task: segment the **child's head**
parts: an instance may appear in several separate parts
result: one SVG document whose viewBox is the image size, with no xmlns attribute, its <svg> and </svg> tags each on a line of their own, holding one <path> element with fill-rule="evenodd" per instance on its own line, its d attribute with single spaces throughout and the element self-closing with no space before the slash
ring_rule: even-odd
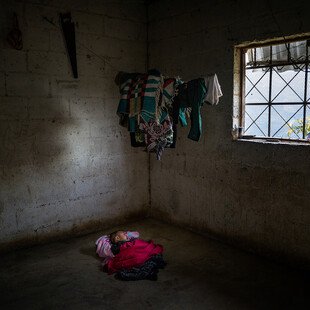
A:
<svg viewBox="0 0 310 310">
<path fill-rule="evenodd" d="M 122 241 L 127 241 L 127 237 L 125 233 L 126 232 L 119 230 L 121 231 L 116 231 L 111 233 L 110 235 L 110 239 L 111 243 L 116 243 Z"/>
</svg>

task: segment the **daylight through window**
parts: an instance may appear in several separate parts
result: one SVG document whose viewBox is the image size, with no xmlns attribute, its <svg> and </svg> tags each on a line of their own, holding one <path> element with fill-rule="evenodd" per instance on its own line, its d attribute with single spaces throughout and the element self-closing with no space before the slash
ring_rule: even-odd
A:
<svg viewBox="0 0 310 310">
<path fill-rule="evenodd" d="M 310 79 L 309 74 L 310 44 L 310 40 L 301 40 L 293 42 L 284 42 L 280 44 L 254 47 L 248 48 L 242 48 L 241 54 L 243 67 L 241 80 L 243 84 L 243 101 L 244 105 L 243 116 L 243 124 L 244 128 L 243 133 L 246 136 L 265 137 L 283 139 L 296 139 L 298 140 L 310 138 Z"/>
</svg>

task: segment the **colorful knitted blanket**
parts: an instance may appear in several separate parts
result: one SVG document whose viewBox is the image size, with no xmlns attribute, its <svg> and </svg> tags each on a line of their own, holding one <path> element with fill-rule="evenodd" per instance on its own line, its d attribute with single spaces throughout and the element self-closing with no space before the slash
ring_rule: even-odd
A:
<svg viewBox="0 0 310 310">
<path fill-rule="evenodd" d="M 121 96 L 117 112 L 118 116 L 128 115 L 129 119 L 139 117 L 141 116 L 145 121 L 156 118 L 157 108 L 159 96 L 159 92 L 161 80 L 161 76 L 150 75 L 146 74 L 142 74 L 133 79 L 129 79 L 121 85 Z M 129 127 L 130 131 L 134 131 L 133 128 Z"/>
<path fill-rule="evenodd" d="M 159 160 L 165 147 L 169 147 L 173 142 L 173 133 L 172 124 L 168 112 L 172 110 L 172 100 L 176 96 L 177 86 L 183 83 L 179 78 L 170 78 L 166 79 L 156 70 L 152 70 L 145 74 L 131 74 L 127 80 L 120 86 L 121 95 L 117 111 L 120 118 L 120 125 L 127 126 L 131 134 L 141 131 L 144 135 L 144 142 L 146 143 L 148 151 L 155 151 Z"/>
<path fill-rule="evenodd" d="M 128 118 L 129 122 L 129 131 L 134 132 L 139 127 L 140 117 L 146 122 L 153 120 L 158 122 L 162 122 L 166 119 L 167 111 L 172 105 L 172 101 L 176 94 L 176 87 L 183 82 L 179 79 L 172 78 L 166 79 L 158 72 L 158 74 L 139 74 L 134 77 L 127 80 L 120 86 L 121 95 L 117 111 L 117 114 L 122 118 Z M 123 125 L 127 125 L 125 121 Z"/>
</svg>

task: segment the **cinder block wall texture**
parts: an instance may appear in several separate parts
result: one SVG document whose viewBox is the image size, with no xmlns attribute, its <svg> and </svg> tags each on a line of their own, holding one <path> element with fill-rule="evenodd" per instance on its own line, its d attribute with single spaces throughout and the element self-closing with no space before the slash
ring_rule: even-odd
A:
<svg viewBox="0 0 310 310">
<path fill-rule="evenodd" d="M 151 198 L 148 189 L 148 156 L 143 152 L 129 148 L 127 131 L 119 127 L 115 111 L 118 99 L 118 91 L 113 81 L 116 71 L 145 71 L 147 62 L 146 11 L 142 1 L 73 0 L 59 1 L 45 0 L 1 1 L 0 54 L 0 245 L 16 242 L 36 242 L 50 236 L 94 230 L 103 225 L 121 222 L 131 217 L 142 216 L 147 213 L 150 197 L 152 216 L 207 233 L 252 251 L 310 265 L 310 255 L 310 175 L 309 146 L 233 142 L 231 136 L 233 103 L 233 46 L 241 42 L 265 39 L 310 31 L 309 6 L 306 1 L 201 1 L 195 0 L 149 1 L 149 67 L 156 67 L 169 76 L 179 75 L 186 80 L 210 73 L 217 72 L 224 94 L 218 107 L 203 106 L 203 135 L 198 143 L 187 139 L 188 128 L 179 129 L 177 149 L 165 151 L 162 161 L 157 161 L 151 155 Z M 43 20 L 44 16 L 58 25 L 58 13 L 71 10 L 76 27 L 79 79 L 73 79 L 60 29 Z M 13 12 L 17 13 L 25 47 L 20 51 L 14 50 L 6 43 L 6 35 L 11 29 Z M 88 48 L 100 56 L 99 60 Z"/>
<path fill-rule="evenodd" d="M 146 153 L 131 148 L 127 131 L 119 126 L 116 111 L 119 95 L 114 80 L 117 70 L 146 71 L 146 13 L 144 4 L 140 1 L 101 1 L 97 0 L 35 1 L 1 1 L 0 18 L 0 225 L 0 244 L 4 246 L 11 242 L 37 242 L 51 236 L 93 230 L 106 224 L 117 223 L 145 214 L 148 208 L 148 157 Z M 47 22 L 44 17 L 59 26 L 59 12 L 71 11 L 73 20 L 76 24 L 77 56 L 79 78 L 75 80 L 72 75 L 61 30 Z M 5 40 L 13 25 L 13 12 L 17 13 L 24 46 L 21 51 L 12 49 Z M 96 57 L 88 48 L 101 58 Z"/>
<path fill-rule="evenodd" d="M 151 156 L 151 187 L 152 215 L 199 231 L 206 232 L 251 251 L 310 265 L 310 146 L 304 146 L 254 143 L 248 142 L 233 142 L 231 137 L 233 102 L 233 45 L 247 41 L 260 40 L 287 35 L 291 35 L 310 31 L 309 6 L 308 1 L 222 1 L 174 0 L 172 1 L 153 1 L 149 8 L 149 47 L 150 67 L 156 67 L 169 76 L 179 75 L 186 80 L 202 76 L 208 73 L 217 73 L 224 94 L 218 106 L 203 106 L 203 135 L 198 143 L 187 139 L 189 128 L 180 128 L 176 150 L 166 150 L 161 161 L 157 161 Z"/>
</svg>

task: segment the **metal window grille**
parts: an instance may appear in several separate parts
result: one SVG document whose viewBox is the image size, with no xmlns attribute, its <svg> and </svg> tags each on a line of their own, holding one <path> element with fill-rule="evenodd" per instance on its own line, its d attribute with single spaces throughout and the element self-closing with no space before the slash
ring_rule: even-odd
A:
<svg viewBox="0 0 310 310">
<path fill-rule="evenodd" d="M 310 45 L 310 39 L 291 42 L 279 42 L 273 45 L 251 47 L 242 49 L 242 64 L 243 98 L 244 106 L 243 117 L 244 135 L 254 136 L 257 137 L 300 140 L 305 139 L 310 135 L 310 79 L 309 75 Z"/>
</svg>

